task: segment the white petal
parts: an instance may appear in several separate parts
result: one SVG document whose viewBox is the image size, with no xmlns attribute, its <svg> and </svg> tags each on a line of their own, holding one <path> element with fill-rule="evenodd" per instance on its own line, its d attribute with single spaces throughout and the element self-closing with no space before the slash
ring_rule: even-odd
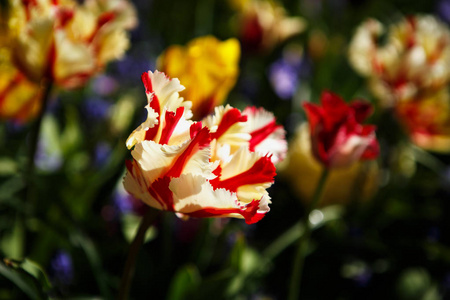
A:
<svg viewBox="0 0 450 300">
<path fill-rule="evenodd" d="M 175 211 L 183 213 L 189 213 L 200 210 L 204 208 L 231 209 L 239 209 L 241 205 L 238 205 L 236 194 L 223 189 L 218 189 L 214 190 L 210 183 L 203 176 L 188 174 L 184 174 L 178 178 L 174 178 L 171 182 L 169 186 L 173 193 L 174 197 L 174 203 Z M 240 214 L 233 214 L 234 217 L 243 218 Z"/>
</svg>

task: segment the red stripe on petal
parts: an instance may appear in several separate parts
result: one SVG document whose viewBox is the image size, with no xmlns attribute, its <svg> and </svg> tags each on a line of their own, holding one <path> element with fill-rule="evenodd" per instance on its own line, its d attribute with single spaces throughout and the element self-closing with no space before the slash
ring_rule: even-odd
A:
<svg viewBox="0 0 450 300">
<path fill-rule="evenodd" d="M 153 91 L 151 79 L 148 72 L 144 72 L 141 76 L 141 79 L 143 83 L 146 90 L 144 91 L 148 94 L 152 93 Z"/>
<path fill-rule="evenodd" d="M 195 122 L 197 123 L 193 123 L 190 127 L 190 138 L 193 139 L 199 132 L 202 128 L 202 122 Z"/>
<path fill-rule="evenodd" d="M 145 140 L 153 140 L 157 133 L 158 132 L 161 118 L 161 109 L 158 97 L 157 96 L 153 91 L 152 82 L 150 76 L 148 72 L 144 72 L 141 76 L 141 79 L 144 85 L 146 94 L 154 93 L 148 97 L 150 97 L 149 105 L 158 115 L 157 119 L 158 123 L 153 127 L 146 131 Z"/>
<path fill-rule="evenodd" d="M 157 98 L 156 94 L 153 94 L 150 102 L 149 105 L 158 115 L 157 120 L 157 122 L 154 127 L 150 128 L 146 131 L 145 140 L 153 140 L 155 137 L 159 129 L 159 127 L 161 123 L 161 117 L 159 101 L 158 96 Z"/>
<path fill-rule="evenodd" d="M 160 178 L 155 181 L 154 181 L 149 189 L 149 193 L 163 206 L 165 210 L 172 211 L 174 211 L 174 206 L 173 193 L 170 189 L 169 186 L 171 179 L 171 178 L 165 176 L 161 178 Z"/>
<path fill-rule="evenodd" d="M 157 183 L 156 185 L 158 193 L 153 187 L 153 184 L 149 187 L 146 179 L 139 166 L 135 160 L 126 160 L 125 162 L 128 173 L 137 183 L 143 190 L 147 190 L 152 198 L 164 209 L 167 210 L 167 204 L 164 197 L 163 200 L 158 192 L 165 195 L 164 190 L 160 185 L 163 183 Z M 173 199 L 170 207 L 173 211 Z"/>
<path fill-rule="evenodd" d="M 174 130 L 182 116 L 184 112 L 184 107 L 178 107 L 176 111 L 176 113 L 169 111 L 166 112 L 165 117 L 165 122 L 164 127 L 162 130 L 161 137 L 159 143 L 160 144 L 167 144 Z"/>
<path fill-rule="evenodd" d="M 219 217 L 229 217 L 230 214 L 239 214 L 243 216 L 247 224 L 253 224 L 257 222 L 263 218 L 265 214 L 258 211 L 260 200 L 254 200 L 243 208 L 222 208 L 206 207 L 194 212 L 186 213 L 182 213 L 194 217 L 198 218 Z"/>
<path fill-rule="evenodd" d="M 57 19 L 58 21 L 57 28 L 62 28 L 66 26 L 68 22 L 72 20 L 74 15 L 74 11 L 72 9 L 64 8 L 60 8 L 57 12 Z"/>
<path fill-rule="evenodd" d="M 125 163 L 127 169 L 131 174 L 132 172 L 133 164 L 133 160 L 126 160 Z"/>
<path fill-rule="evenodd" d="M 253 200 L 252 202 L 248 204 L 245 208 L 241 210 L 241 215 L 243 215 L 247 224 L 253 224 L 261 220 L 265 215 L 265 213 L 258 213 L 259 206 L 260 202 L 260 200 Z"/>
<path fill-rule="evenodd" d="M 112 11 L 107 11 L 109 12 L 103 12 L 105 13 L 101 14 L 97 21 L 97 27 L 98 29 L 107 23 L 115 19 L 116 17 L 116 13 Z"/>
<path fill-rule="evenodd" d="M 31 6 L 37 6 L 37 0 L 22 0 L 22 3 L 25 7 L 26 20 L 29 21 L 31 18 Z"/>
<path fill-rule="evenodd" d="M 165 176 L 172 177 L 179 177 L 181 174 L 186 164 L 192 157 L 195 153 L 204 148 L 210 145 L 210 140 L 211 142 L 209 130 L 206 126 L 200 130 L 192 140 L 188 146 L 183 152 L 173 163 L 169 170 Z"/>
<path fill-rule="evenodd" d="M 115 12 L 111 11 L 107 11 L 107 12 L 102 13 L 97 20 L 97 23 L 95 29 L 92 33 L 88 39 L 89 42 L 92 42 L 100 30 L 102 26 L 109 22 L 113 20 L 116 16 Z"/>
<path fill-rule="evenodd" d="M 215 188 L 224 188 L 232 192 L 236 192 L 239 187 L 246 185 L 266 183 L 268 182 L 272 183 L 276 174 L 276 170 L 274 165 L 271 161 L 270 156 L 264 156 L 257 160 L 251 168 L 237 175 L 221 181 L 219 176 L 210 181 L 211 185 Z"/>
<path fill-rule="evenodd" d="M 249 150 L 251 151 L 255 151 L 256 146 L 266 139 L 268 137 L 276 130 L 282 126 L 276 125 L 276 120 L 272 121 L 261 128 L 258 129 L 250 133 L 251 137 L 249 144 Z"/>
<path fill-rule="evenodd" d="M 193 217 L 198 218 L 219 217 L 226 217 L 231 214 L 239 214 L 243 215 L 241 209 L 237 208 L 219 208 L 209 207 L 205 207 L 201 209 L 200 210 L 188 213 L 182 213 Z"/>
<path fill-rule="evenodd" d="M 233 125 L 239 122 L 245 122 L 247 121 L 247 117 L 246 115 L 242 115 L 240 111 L 235 108 L 233 108 L 229 110 L 224 114 L 216 132 L 212 134 L 212 139 L 218 139 Z"/>
</svg>

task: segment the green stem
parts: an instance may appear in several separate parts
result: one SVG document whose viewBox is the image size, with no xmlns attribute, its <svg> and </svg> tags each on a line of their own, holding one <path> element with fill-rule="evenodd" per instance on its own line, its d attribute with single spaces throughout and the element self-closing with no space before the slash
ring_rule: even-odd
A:
<svg viewBox="0 0 450 300">
<path fill-rule="evenodd" d="M 25 173 L 25 178 L 26 186 L 25 195 L 27 202 L 32 202 L 31 195 L 32 197 L 32 180 L 34 175 L 35 169 L 35 155 L 37 150 L 40 132 L 43 118 L 45 114 L 48 104 L 51 92 L 52 86 L 53 86 L 51 81 L 46 81 L 44 84 L 44 89 L 41 109 L 37 118 L 35 124 L 31 133 L 30 140 L 30 144 L 28 155 L 28 160 Z"/>
<path fill-rule="evenodd" d="M 303 235 L 299 238 L 298 242 L 298 246 L 294 262 L 294 269 L 293 267 L 291 278 L 289 290 L 289 300 L 297 300 L 299 296 L 303 270 L 305 258 L 307 254 L 312 228 L 309 218 L 311 213 L 316 207 L 321 197 L 329 172 L 328 168 L 324 168 L 322 172 L 318 182 L 311 202 L 306 212 L 305 216 L 303 220 L 304 231 Z"/>
<path fill-rule="evenodd" d="M 119 290 L 118 299 L 123 300 L 128 299 L 129 292 L 132 280 L 134 274 L 136 261 L 139 251 L 144 239 L 146 233 L 148 229 L 153 222 L 156 216 L 158 211 L 150 207 L 149 210 L 142 219 L 136 235 L 130 247 L 127 259 L 125 265 L 123 273 Z"/>
</svg>

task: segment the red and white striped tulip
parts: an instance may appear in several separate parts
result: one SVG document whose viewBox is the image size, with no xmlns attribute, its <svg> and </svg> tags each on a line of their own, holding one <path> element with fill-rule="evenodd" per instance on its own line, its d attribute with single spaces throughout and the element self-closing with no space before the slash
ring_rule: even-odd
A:
<svg viewBox="0 0 450 300">
<path fill-rule="evenodd" d="M 243 218 L 249 225 L 262 219 L 269 210 L 270 198 L 266 189 L 274 182 L 275 167 L 271 159 L 273 153 L 269 151 L 263 154 L 250 148 L 252 136 L 246 123 L 249 117 L 237 109 L 228 106 L 216 108 L 215 115 L 209 117 L 203 122 L 191 121 L 190 102 L 184 100 L 178 95 L 184 88 L 177 79 L 171 79 L 159 72 L 149 72 L 142 75 L 148 99 L 147 111 L 148 115 L 147 120 L 132 133 L 127 141 L 127 145 L 131 152 L 133 160 L 127 162 L 127 173 L 124 180 L 125 189 L 135 197 L 143 201 L 150 206 L 161 210 L 172 211 L 183 217 L 230 217 Z"/>
</svg>

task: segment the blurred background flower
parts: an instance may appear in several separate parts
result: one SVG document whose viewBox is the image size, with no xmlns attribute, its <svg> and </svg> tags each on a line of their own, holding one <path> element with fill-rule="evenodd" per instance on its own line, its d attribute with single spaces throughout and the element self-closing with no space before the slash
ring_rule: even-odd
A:
<svg viewBox="0 0 450 300">
<path fill-rule="evenodd" d="M 445 88 L 433 94 L 425 96 L 419 99 L 414 99 L 405 103 L 400 103 L 396 108 L 396 114 L 400 121 L 405 127 L 407 132 L 410 136 L 413 143 L 422 148 L 433 151 L 448 153 L 450 150 L 450 97 L 447 89 Z"/>
<path fill-rule="evenodd" d="M 120 58 L 129 45 L 127 32 L 137 24 L 134 8 L 129 2 L 122 0 L 113 1 L 89 0 L 81 4 L 69 1 L 62 2 L 54 1 L 10 1 L 8 26 L 11 33 L 11 40 L 9 46 L 12 52 L 14 63 L 32 80 L 38 82 L 44 78 L 53 81 L 58 85 L 65 88 L 73 88 L 81 86 L 94 74 L 103 68 L 111 60 Z"/>
<path fill-rule="evenodd" d="M 438 90 L 447 85 L 450 79 L 450 32 L 446 25 L 431 15 L 413 15 L 404 18 L 389 26 L 386 33 L 382 23 L 374 19 L 367 20 L 358 27 L 349 46 L 349 59 L 354 69 L 363 76 L 368 78 L 370 89 L 379 100 L 382 106 L 391 107 L 402 101 L 408 101 L 420 95 Z M 386 43 L 380 44 L 377 40 L 384 34 L 386 34 Z"/>
<path fill-rule="evenodd" d="M 376 160 L 374 161 L 356 161 L 343 168 L 333 168 L 328 176 L 319 205 L 319 207 L 336 204 L 346 205 L 352 203 L 352 201 L 366 201 L 371 199 L 378 190 L 380 185 L 379 176 L 380 169 Z M 318 182 L 323 166 L 313 157 L 308 123 L 303 123 L 297 129 L 293 138 L 289 142 L 289 151 L 286 160 L 280 164 L 280 176 L 290 184 L 292 188 L 297 194 L 299 199 L 305 204 L 310 202 Z"/>
<path fill-rule="evenodd" d="M 323 164 L 325 168 L 333 168 L 346 167 L 360 160 L 368 160 L 375 159 L 379 153 L 379 146 L 375 136 L 375 126 L 360 124 L 372 113 L 372 108 L 369 103 L 359 100 L 354 100 L 348 106 L 339 96 L 328 91 L 323 91 L 320 98 L 321 105 L 305 102 L 303 106 L 306 112 L 309 124 L 312 152 L 317 161 Z"/>
<path fill-rule="evenodd" d="M 172 45 L 165 50 L 158 59 L 158 69 L 173 78 L 178 78 L 187 89 L 181 92 L 181 96 L 187 100 L 192 102 L 192 108 L 195 119 L 200 119 L 211 113 L 214 107 L 222 104 L 235 84 L 239 73 L 240 47 L 239 42 L 235 39 L 229 39 L 222 42 L 213 36 L 204 36 L 192 40 L 185 46 Z"/>
<path fill-rule="evenodd" d="M 40 111 L 42 91 L 40 85 L 31 81 L 12 64 L 10 50 L 5 47 L 0 47 L 0 118 L 6 120 L 11 120 L 22 123 L 33 117 Z"/>
<path fill-rule="evenodd" d="M 284 100 L 291 99 L 295 94 L 300 85 L 300 81 L 310 74 L 310 63 L 303 53 L 303 49 L 298 46 L 290 45 L 284 49 L 281 57 L 270 65 L 268 72 L 270 82 L 277 96 Z"/>
<path fill-rule="evenodd" d="M 274 1 L 260 0 L 231 0 L 229 4 L 236 10 L 237 14 L 236 30 L 245 53 L 263 52 L 268 52 L 280 43 L 289 38 L 304 31 L 306 26 L 305 20 L 299 17 L 288 17 L 287 13 L 282 4 Z"/>
</svg>

